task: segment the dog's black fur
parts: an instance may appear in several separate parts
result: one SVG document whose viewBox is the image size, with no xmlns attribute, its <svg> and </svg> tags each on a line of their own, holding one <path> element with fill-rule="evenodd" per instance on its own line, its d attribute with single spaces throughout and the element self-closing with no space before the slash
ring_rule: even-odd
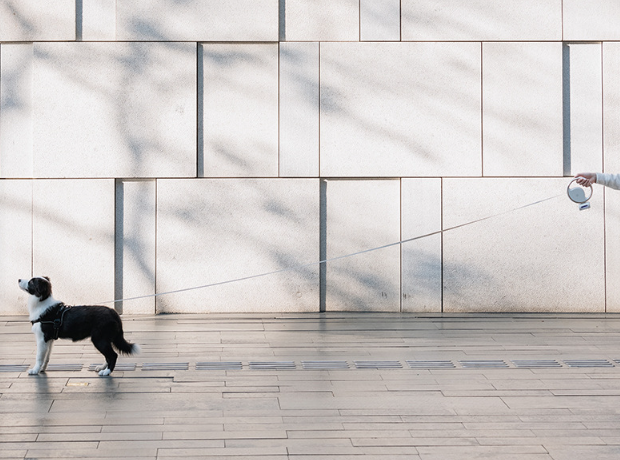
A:
<svg viewBox="0 0 620 460">
<path fill-rule="evenodd" d="M 20 287 L 36 299 L 29 299 L 29 307 L 33 324 L 33 329 L 37 335 L 35 328 L 40 323 L 40 332 L 43 336 L 43 342 L 49 346 L 55 337 L 77 341 L 90 337 L 93 344 L 105 357 L 107 365 L 100 369 L 100 375 L 108 375 L 114 370 L 118 356 L 113 347 L 124 354 L 132 354 L 138 351 L 137 345 L 127 342 L 124 337 L 121 318 L 115 310 L 104 306 L 73 306 L 67 308 L 64 304 L 53 299 L 51 281 L 46 277 L 39 277 L 30 279 L 25 287 L 23 280 L 19 280 Z M 36 363 L 44 371 L 47 363 Z"/>
</svg>

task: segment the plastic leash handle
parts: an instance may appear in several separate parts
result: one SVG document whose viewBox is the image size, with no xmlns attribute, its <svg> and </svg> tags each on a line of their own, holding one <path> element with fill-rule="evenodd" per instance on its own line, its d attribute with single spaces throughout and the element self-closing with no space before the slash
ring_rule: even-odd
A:
<svg viewBox="0 0 620 460">
<path fill-rule="evenodd" d="M 569 184 L 567 188 L 567 193 L 570 200 L 574 202 L 579 204 L 583 204 L 590 200 L 593 194 L 593 190 L 591 185 L 588 186 L 590 192 L 587 198 L 583 187 L 577 187 L 571 188 L 572 184 L 578 180 L 575 177 Z"/>
</svg>

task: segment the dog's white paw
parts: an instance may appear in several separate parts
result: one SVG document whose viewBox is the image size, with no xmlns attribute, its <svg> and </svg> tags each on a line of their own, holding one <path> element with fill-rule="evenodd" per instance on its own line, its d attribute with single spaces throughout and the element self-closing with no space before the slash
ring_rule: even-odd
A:
<svg viewBox="0 0 620 460">
<path fill-rule="evenodd" d="M 28 372 L 29 375 L 38 375 L 40 371 L 40 369 L 35 367 L 36 368 L 29 369 Z"/>
<path fill-rule="evenodd" d="M 106 368 L 100 371 L 99 371 L 98 375 L 101 376 L 109 376 L 111 374 L 111 370 L 110 369 L 106 367 Z"/>
<path fill-rule="evenodd" d="M 99 372 L 108 368 L 108 365 L 106 364 L 103 365 L 95 367 L 95 371 L 98 372 Z"/>
</svg>

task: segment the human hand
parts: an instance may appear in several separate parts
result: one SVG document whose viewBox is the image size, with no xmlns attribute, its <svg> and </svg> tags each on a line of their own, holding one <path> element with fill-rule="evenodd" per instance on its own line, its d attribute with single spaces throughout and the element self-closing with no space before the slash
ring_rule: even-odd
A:
<svg viewBox="0 0 620 460">
<path fill-rule="evenodd" d="M 580 185 L 586 187 L 588 187 L 595 183 L 596 183 L 596 173 L 592 173 L 586 172 L 584 173 L 578 173 L 575 177 L 576 182 Z"/>
</svg>

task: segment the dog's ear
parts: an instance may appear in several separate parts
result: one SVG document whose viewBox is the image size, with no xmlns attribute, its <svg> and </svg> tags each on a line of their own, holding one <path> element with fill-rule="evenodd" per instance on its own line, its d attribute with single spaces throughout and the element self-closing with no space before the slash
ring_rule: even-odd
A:
<svg viewBox="0 0 620 460">
<path fill-rule="evenodd" d="M 52 293 L 51 284 L 48 277 L 42 277 L 33 279 L 34 289 L 34 295 L 39 298 L 40 301 L 43 301 L 50 297 Z"/>
</svg>

